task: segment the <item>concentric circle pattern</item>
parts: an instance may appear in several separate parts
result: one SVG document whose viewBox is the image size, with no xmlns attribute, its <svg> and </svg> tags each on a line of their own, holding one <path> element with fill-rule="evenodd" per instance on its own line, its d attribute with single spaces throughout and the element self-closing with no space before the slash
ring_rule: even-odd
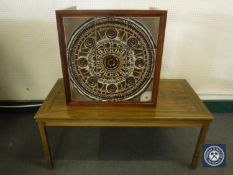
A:
<svg viewBox="0 0 233 175">
<path fill-rule="evenodd" d="M 78 28 L 76 30 L 73 34 L 68 44 L 67 53 L 69 73 L 72 81 L 79 91 L 82 94 L 92 99 L 102 101 L 122 101 L 132 99 L 141 93 L 150 84 L 154 70 L 154 65 L 155 59 L 154 54 L 155 46 L 151 36 L 146 27 L 135 20 L 129 18 L 113 17 L 105 17 L 101 18 L 93 18 L 86 22 Z"/>
</svg>

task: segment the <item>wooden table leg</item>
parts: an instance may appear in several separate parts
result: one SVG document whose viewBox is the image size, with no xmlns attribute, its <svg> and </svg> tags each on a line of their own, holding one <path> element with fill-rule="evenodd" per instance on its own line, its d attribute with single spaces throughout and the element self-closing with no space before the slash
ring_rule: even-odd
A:
<svg viewBox="0 0 233 175">
<path fill-rule="evenodd" d="M 53 167 L 53 163 L 52 156 L 48 140 L 47 135 L 45 124 L 42 122 L 37 122 L 41 138 L 42 143 L 43 145 L 45 156 L 46 159 L 48 164 L 48 168 L 52 169 Z"/>
<path fill-rule="evenodd" d="M 208 127 L 209 127 L 209 123 L 204 125 L 203 125 L 200 132 L 198 140 L 196 146 L 195 150 L 191 164 L 190 168 L 193 169 L 195 169 L 197 167 L 199 158 L 200 157 L 201 147 L 202 149 L 202 144 L 204 143 L 206 135 L 207 135 Z"/>
</svg>

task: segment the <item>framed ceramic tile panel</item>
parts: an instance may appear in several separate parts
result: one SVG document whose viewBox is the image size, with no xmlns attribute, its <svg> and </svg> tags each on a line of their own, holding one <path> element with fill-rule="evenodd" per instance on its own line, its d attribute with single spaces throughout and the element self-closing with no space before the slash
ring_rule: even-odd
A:
<svg viewBox="0 0 233 175">
<path fill-rule="evenodd" d="M 167 11 L 161 10 L 58 10 L 56 12 L 58 33 L 63 74 L 66 99 L 67 105 L 121 105 L 156 106 L 160 76 L 160 72 L 163 48 Z"/>
</svg>

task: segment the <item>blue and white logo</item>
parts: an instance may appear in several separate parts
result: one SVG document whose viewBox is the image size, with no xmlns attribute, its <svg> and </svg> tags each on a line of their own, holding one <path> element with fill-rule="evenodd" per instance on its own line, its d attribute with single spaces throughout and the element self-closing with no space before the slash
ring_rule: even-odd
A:
<svg viewBox="0 0 233 175">
<path fill-rule="evenodd" d="M 206 167 L 223 167 L 225 166 L 226 154 L 226 145 L 224 144 L 203 144 L 203 151 L 202 155 L 203 159 L 203 166 Z"/>
</svg>

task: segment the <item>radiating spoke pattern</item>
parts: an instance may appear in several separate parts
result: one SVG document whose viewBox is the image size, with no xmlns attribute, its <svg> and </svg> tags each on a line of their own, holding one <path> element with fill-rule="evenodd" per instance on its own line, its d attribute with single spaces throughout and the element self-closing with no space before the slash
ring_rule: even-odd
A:
<svg viewBox="0 0 233 175">
<path fill-rule="evenodd" d="M 98 18 L 92 18 L 77 28 L 71 37 L 67 49 L 67 53 L 69 72 L 71 80 L 79 92 L 92 99 L 103 101 L 122 101 L 132 99 L 143 91 L 151 81 L 154 70 L 155 54 L 155 45 L 151 36 L 145 26 L 134 19 L 118 17 L 102 17 Z"/>
</svg>

